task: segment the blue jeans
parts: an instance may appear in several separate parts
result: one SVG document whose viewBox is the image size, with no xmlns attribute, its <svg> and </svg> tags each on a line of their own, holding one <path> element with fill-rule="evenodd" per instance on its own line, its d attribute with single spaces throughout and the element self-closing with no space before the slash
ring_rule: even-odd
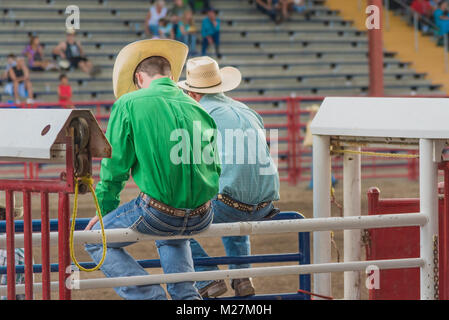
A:
<svg viewBox="0 0 449 320">
<path fill-rule="evenodd" d="M 103 219 L 105 229 L 122 228 L 128 228 L 146 234 L 159 236 L 192 235 L 200 232 L 206 229 L 212 221 L 213 216 L 211 208 L 205 215 L 189 217 L 190 209 L 185 217 L 176 217 L 168 215 L 152 208 L 140 196 L 135 199 L 123 205 L 106 215 Z M 180 240 L 165 240 L 155 241 L 164 273 L 194 272 L 192 257 L 188 238 Z M 148 275 L 147 271 L 137 263 L 137 261 L 122 248 L 129 245 L 133 242 L 124 243 L 108 243 L 106 258 L 100 270 L 108 277 L 120 277 Z M 143 299 L 160 300 L 167 299 L 165 292 L 161 285 L 144 285 L 140 286 L 119 287 L 114 289 L 123 299 L 138 300 Z M 193 282 L 167 283 L 167 289 L 172 299 L 177 300 L 190 300 L 201 299 Z M 85 249 L 97 264 L 102 256 L 102 243 L 98 244 L 86 244 Z M 100 224 L 96 223 L 92 230 L 100 230 Z"/>
<path fill-rule="evenodd" d="M 159 28 L 158 24 L 154 25 L 151 25 L 150 23 L 149 28 L 151 33 L 153 37 L 159 37 Z"/>
<path fill-rule="evenodd" d="M 196 40 L 197 38 L 195 34 L 187 34 L 183 35 L 181 34 L 178 38 L 177 40 L 182 42 L 188 46 L 189 48 L 189 56 L 192 55 L 196 55 Z"/>
<path fill-rule="evenodd" d="M 218 200 L 212 200 L 213 218 L 213 223 L 225 223 L 247 221 L 259 221 L 264 219 L 273 210 L 273 203 L 264 208 L 250 212 L 241 211 L 229 206 Z M 227 256 L 247 256 L 251 254 L 249 236 L 245 235 L 246 236 L 236 236 L 222 237 L 224 248 Z M 205 250 L 202 247 L 195 239 L 190 239 L 190 244 L 193 258 L 209 257 Z M 217 266 L 195 266 L 195 271 L 207 271 L 220 270 Z M 210 280 L 208 281 L 201 281 L 196 283 L 196 287 L 199 289 L 203 288 L 214 281 Z M 229 265 L 229 269 L 250 268 L 251 264 L 231 265 Z"/>
<path fill-rule="evenodd" d="M 275 21 L 276 19 L 277 11 L 274 7 L 277 3 L 277 1 L 273 1 L 272 4 L 272 9 L 268 10 L 261 6 L 262 5 L 256 4 L 257 9 L 261 11 L 262 13 L 267 14 L 270 18 L 271 20 Z"/>
<path fill-rule="evenodd" d="M 213 42 L 215 46 L 215 52 L 218 57 L 220 53 L 220 51 L 219 53 L 220 39 L 220 33 L 218 32 L 216 32 L 212 35 L 211 35 Z M 205 56 L 207 53 L 207 51 L 209 44 L 207 37 L 203 37 L 202 42 L 202 56 Z"/>
</svg>

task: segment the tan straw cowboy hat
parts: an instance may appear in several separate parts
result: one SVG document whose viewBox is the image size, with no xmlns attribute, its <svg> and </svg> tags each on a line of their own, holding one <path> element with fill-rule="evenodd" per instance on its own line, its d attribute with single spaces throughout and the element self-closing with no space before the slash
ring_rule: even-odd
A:
<svg viewBox="0 0 449 320">
<path fill-rule="evenodd" d="M 240 84 L 242 77 L 240 71 L 233 67 L 225 67 L 220 70 L 216 61 L 209 57 L 206 56 L 189 59 L 187 62 L 186 67 L 186 80 L 177 83 L 179 87 L 185 90 L 198 93 L 210 94 L 230 91 L 236 88 Z"/>
<path fill-rule="evenodd" d="M 153 56 L 161 56 L 169 61 L 173 78 L 175 82 L 179 79 L 188 54 L 188 47 L 184 44 L 178 41 L 165 39 L 152 39 L 148 40 L 140 40 L 127 45 L 118 53 L 113 70 L 113 86 L 114 94 L 117 99 L 124 94 L 134 91 L 138 89 L 134 83 L 134 73 L 138 65 L 144 60 Z"/>
</svg>

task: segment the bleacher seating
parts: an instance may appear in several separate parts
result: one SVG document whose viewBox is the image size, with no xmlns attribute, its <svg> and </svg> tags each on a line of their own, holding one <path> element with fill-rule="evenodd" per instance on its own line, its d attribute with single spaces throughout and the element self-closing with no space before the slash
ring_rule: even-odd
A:
<svg viewBox="0 0 449 320">
<path fill-rule="evenodd" d="M 329 10 L 321 0 L 313 0 L 308 14 L 295 14 L 291 21 L 276 25 L 256 9 L 252 0 L 212 0 L 213 6 L 219 10 L 219 17 L 222 22 L 221 48 L 222 58 L 218 61 L 222 65 L 232 65 L 241 69 L 244 80 L 240 87 L 231 94 L 235 96 L 344 95 L 362 95 L 368 92 L 367 33 L 354 29 L 350 21 L 343 20 L 337 11 Z M 45 45 L 45 53 L 51 57 L 51 48 L 65 38 L 65 7 L 76 3 L 80 8 L 81 26 L 78 37 L 82 42 L 88 57 L 104 71 L 95 80 L 78 70 L 68 73 L 74 93 L 73 101 L 94 100 L 113 100 L 111 76 L 115 56 L 121 48 L 129 42 L 145 38 L 143 23 L 149 4 L 149 0 L 20 0 L 2 0 L 0 4 L 0 67 L 4 66 L 7 54 L 11 52 L 20 54 L 27 43 L 29 35 L 35 33 Z M 393 52 L 385 52 L 385 93 L 392 95 L 427 94 L 441 94 L 439 86 L 426 79 L 425 74 L 412 71 L 407 61 L 399 61 Z M 37 101 L 57 101 L 58 72 L 35 72 L 31 75 Z M 203 15 L 197 14 L 196 20 L 199 27 Z"/>
</svg>

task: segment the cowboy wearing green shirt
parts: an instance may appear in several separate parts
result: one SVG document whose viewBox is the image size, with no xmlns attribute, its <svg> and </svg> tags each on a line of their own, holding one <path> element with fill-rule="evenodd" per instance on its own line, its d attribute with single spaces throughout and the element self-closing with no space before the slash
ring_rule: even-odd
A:
<svg viewBox="0 0 449 320">
<path fill-rule="evenodd" d="M 138 232 L 160 236 L 193 235 L 206 229 L 212 221 L 211 200 L 218 191 L 218 180 L 221 171 L 213 135 L 207 133 L 216 129 L 215 121 L 196 102 L 180 90 L 176 84 L 183 67 L 188 50 L 184 44 L 171 40 L 141 40 L 124 47 L 117 57 L 113 72 L 114 93 L 118 99 L 114 104 L 108 125 L 106 136 L 112 147 L 112 158 L 102 160 L 100 178 L 96 191 L 102 213 L 105 228 L 130 228 Z M 194 272 L 193 263 L 188 239 L 156 241 L 164 273 Z M 140 276 L 148 273 L 122 248 L 131 243 L 113 243 L 108 245 L 106 257 L 101 269 L 107 277 Z M 125 299 L 166 299 L 165 290 L 159 285 L 116 287 L 116 292 Z M 201 299 L 192 281 L 166 285 L 172 299 Z M 141 192 L 137 198 L 119 207 L 120 194 L 131 174 Z M 86 249 L 97 264 L 102 255 L 102 244 L 87 244 Z M 93 218 L 87 228 L 99 229 L 98 218 Z M 203 157 L 213 161 L 198 161 L 198 152 L 199 148 Z"/>
</svg>

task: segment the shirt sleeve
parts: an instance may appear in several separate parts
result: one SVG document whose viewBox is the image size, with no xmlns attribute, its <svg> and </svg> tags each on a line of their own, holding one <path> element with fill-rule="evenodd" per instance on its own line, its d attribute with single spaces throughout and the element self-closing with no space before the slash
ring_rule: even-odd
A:
<svg viewBox="0 0 449 320">
<path fill-rule="evenodd" d="M 117 102 L 114 105 L 108 124 L 106 136 L 112 148 L 112 154 L 111 158 L 104 158 L 101 163 L 100 180 L 96 187 L 96 193 L 101 211 L 102 216 L 104 216 L 117 208 L 120 202 L 120 194 L 130 176 L 130 171 L 136 160 L 132 131 L 126 109 Z"/>
<path fill-rule="evenodd" d="M 205 37 L 213 35 L 215 32 L 214 28 L 212 24 L 208 18 L 204 18 L 202 22 L 202 36 Z"/>
</svg>

